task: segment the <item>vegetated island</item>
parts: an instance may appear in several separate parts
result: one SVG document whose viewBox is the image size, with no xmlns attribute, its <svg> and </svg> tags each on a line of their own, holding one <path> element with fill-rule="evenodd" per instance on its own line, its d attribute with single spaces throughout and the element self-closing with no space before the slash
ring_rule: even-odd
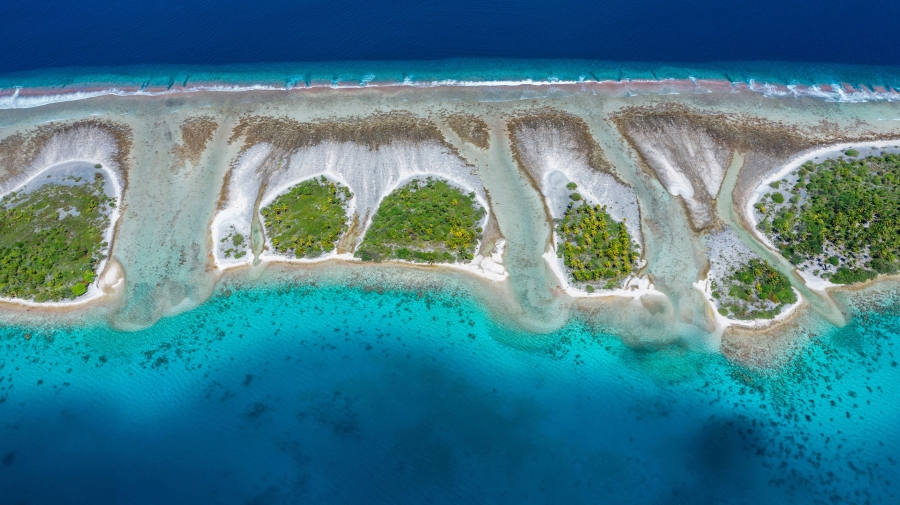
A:
<svg viewBox="0 0 900 505">
<path fill-rule="evenodd" d="M 741 320 L 754 319 L 772 319 L 777 316 L 786 305 L 791 305 L 797 301 L 797 296 L 786 276 L 774 269 L 769 262 L 759 259 L 752 259 L 727 278 L 723 286 L 713 285 L 713 297 L 721 301 L 718 311 L 723 315 Z"/>
<path fill-rule="evenodd" d="M 333 120 L 298 121 L 294 119 L 251 116 L 242 119 L 233 129 L 228 144 L 244 141 L 227 174 L 217 213 L 212 222 L 213 258 L 222 269 L 253 264 L 253 257 L 269 261 L 303 260 L 320 261 L 331 259 L 371 261 L 395 260 L 420 263 L 445 263 L 497 281 L 506 277 L 502 256 L 504 240 L 485 203 L 488 199 L 477 169 L 463 158 L 434 121 L 401 111 Z M 455 142 L 473 142 L 484 148 L 489 145 L 486 123 L 475 115 L 458 114 L 447 118 L 460 133 Z M 252 231 L 258 221 L 263 234 Z M 410 180 L 422 186 L 414 189 Z M 265 244 L 254 243 L 264 237 Z"/>
<path fill-rule="evenodd" d="M 760 257 L 741 241 L 733 231 L 727 227 L 723 230 L 712 232 L 707 237 L 706 241 L 710 263 L 707 278 L 709 283 L 707 295 L 716 311 L 722 316 L 734 321 L 754 324 L 774 319 L 799 300 L 798 296 L 787 276 L 777 270 L 766 260 Z"/>
<path fill-rule="evenodd" d="M 651 284 L 648 279 L 639 279 L 634 275 L 640 266 L 641 246 L 640 213 L 637 196 L 633 188 L 618 178 L 615 168 L 606 158 L 585 120 L 572 114 L 546 108 L 515 116 L 508 121 L 513 157 L 544 197 L 549 220 L 554 230 L 555 252 L 544 256 L 571 294 L 581 296 L 603 290 L 608 292 L 620 289 L 649 288 Z"/>
<path fill-rule="evenodd" d="M 110 223 L 110 216 L 116 201 L 104 193 L 104 176 L 97 171 L 91 181 L 71 175 L 58 182 L 49 182 L 32 189 L 10 193 L 0 200 L 0 295 L 39 302 L 71 300 L 85 294 L 88 286 L 95 278 L 98 265 L 105 257 L 101 250 L 108 245 L 104 240 L 104 233 Z"/>
<path fill-rule="evenodd" d="M 392 192 L 382 200 L 355 256 L 365 261 L 378 261 L 393 259 L 430 263 L 440 262 L 448 263 L 472 260 L 483 229 L 481 223 L 487 211 L 478 204 L 474 193 L 466 194 L 444 180 L 428 177 L 423 179 L 415 179 Z"/>
<path fill-rule="evenodd" d="M 569 194 L 570 201 L 562 217 L 556 220 L 556 230 L 559 241 L 557 245 L 558 256 L 562 258 L 571 282 L 584 287 L 587 292 L 591 293 L 595 291 L 595 283 L 607 290 L 615 289 L 622 281 L 632 273 L 638 259 L 637 248 L 624 223 L 614 220 L 607 212 L 606 206 L 587 204 L 576 190 L 578 185 L 571 181 L 566 188 L 573 192 Z"/>
<path fill-rule="evenodd" d="M 334 250 L 338 241 L 348 229 L 346 211 L 348 202 L 353 196 L 349 188 L 321 176 L 300 183 L 292 187 L 286 192 L 278 196 L 268 205 L 260 211 L 263 218 L 267 238 L 277 252 L 299 258 L 314 258 Z"/>
<path fill-rule="evenodd" d="M 754 206 L 759 217 L 758 228 L 799 270 L 836 284 L 851 284 L 872 279 L 879 274 L 895 274 L 898 270 L 898 252 L 900 248 L 900 154 L 886 153 L 859 158 L 858 150 L 850 149 L 845 152 L 846 158 L 827 159 L 819 163 L 808 161 L 782 179 L 770 183 L 768 190 Z"/>
</svg>

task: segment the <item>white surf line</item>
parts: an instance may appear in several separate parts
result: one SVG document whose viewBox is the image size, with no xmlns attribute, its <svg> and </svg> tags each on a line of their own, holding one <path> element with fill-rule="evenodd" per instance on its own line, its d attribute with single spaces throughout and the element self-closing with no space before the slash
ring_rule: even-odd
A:
<svg viewBox="0 0 900 505">
<path fill-rule="evenodd" d="M 883 148 L 900 146 L 900 139 L 886 141 L 877 141 L 836 144 L 820 148 L 798 156 L 771 173 L 756 186 L 744 209 L 744 214 L 750 226 L 750 231 L 753 236 L 774 252 L 780 255 L 779 249 L 763 234 L 758 229 L 758 221 L 754 212 L 754 207 L 765 194 L 770 183 L 781 180 L 808 161 L 818 158 L 831 159 L 841 155 L 850 148 Z M 795 269 L 804 281 L 809 289 L 821 292 L 838 285 L 806 272 Z"/>
<path fill-rule="evenodd" d="M 99 90 L 81 90 L 58 94 L 43 93 L 24 97 L 20 95 L 20 86 L 10 95 L 0 97 L 0 109 L 32 108 L 55 103 L 74 101 L 102 96 L 161 96 L 179 93 L 208 92 L 286 91 L 323 88 L 348 89 L 404 87 L 419 88 L 452 87 L 494 87 L 600 85 L 620 85 L 627 88 L 629 84 L 652 84 L 671 86 L 686 82 L 693 83 L 695 94 L 698 87 L 695 77 L 654 79 L 594 80 L 583 74 L 576 80 L 563 80 L 550 77 L 543 79 L 472 81 L 449 79 L 426 81 L 415 81 L 408 77 L 401 81 L 380 83 L 372 81 L 377 77 L 368 73 L 359 80 L 345 81 L 317 82 L 308 86 L 298 87 L 290 83 L 280 86 L 265 84 L 202 84 L 156 91 L 148 91 L 144 89 L 127 90 L 114 86 Z M 900 93 L 893 89 L 882 92 L 876 92 L 859 85 L 847 92 L 842 85 L 824 83 L 810 86 L 761 84 L 752 79 L 745 82 L 730 82 L 731 86 L 742 85 L 750 92 L 760 93 L 767 97 L 804 96 L 820 99 L 829 102 L 854 103 L 874 101 L 900 102 Z M 682 92 L 666 86 L 658 95 L 679 94 Z M 823 85 L 831 86 L 831 91 L 822 90 Z M 729 82 L 723 79 L 709 79 L 713 81 Z M 629 95 L 642 94 L 629 91 Z"/>
<path fill-rule="evenodd" d="M 208 91 L 213 92 L 271 91 L 288 91 L 290 88 L 277 87 L 269 85 L 221 85 L 202 85 L 192 86 L 188 88 L 153 91 L 140 90 L 128 91 L 115 87 L 111 87 L 101 90 L 84 90 L 54 94 L 44 93 L 31 96 L 20 96 L 21 87 L 17 87 L 12 95 L 0 96 L 0 109 L 19 109 L 39 107 L 44 105 L 88 99 L 103 96 L 141 96 L 154 97 L 180 93 L 187 93 Z"/>
</svg>

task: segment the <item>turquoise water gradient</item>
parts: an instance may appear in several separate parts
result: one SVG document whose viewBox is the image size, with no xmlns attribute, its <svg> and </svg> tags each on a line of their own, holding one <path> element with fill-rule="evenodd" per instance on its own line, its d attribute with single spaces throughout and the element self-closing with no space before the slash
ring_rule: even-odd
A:
<svg viewBox="0 0 900 505">
<path fill-rule="evenodd" d="M 369 83 L 409 83 L 421 85 L 447 81 L 466 82 L 517 81 L 598 81 L 684 79 L 688 78 L 722 80 L 737 83 L 803 84 L 808 85 L 846 83 L 856 86 L 900 88 L 900 66 L 873 66 L 767 61 L 744 61 L 682 64 L 675 63 L 623 62 L 570 59 L 472 59 L 459 58 L 433 61 L 342 61 L 274 64 L 270 63 L 231 65 L 142 65 L 106 67 L 73 67 L 21 72 L 0 72 L 0 89 L 23 88 L 47 88 L 67 91 L 84 87 L 141 87 L 157 90 L 166 88 L 176 90 L 210 83 L 232 86 L 262 85 L 293 88 L 315 85 L 359 85 Z"/>
<path fill-rule="evenodd" d="M 897 503 L 900 377 L 896 347 L 900 339 L 900 309 L 892 305 L 862 314 L 848 327 L 820 337 L 779 373 L 764 377 L 731 365 L 722 356 L 679 349 L 635 350 L 576 321 L 554 335 L 525 335 L 499 325 L 458 293 L 375 292 L 350 287 L 292 287 L 224 291 L 198 308 L 136 333 L 120 333 L 104 327 L 0 329 L 0 485 L 5 503 L 635 503 Z"/>
</svg>

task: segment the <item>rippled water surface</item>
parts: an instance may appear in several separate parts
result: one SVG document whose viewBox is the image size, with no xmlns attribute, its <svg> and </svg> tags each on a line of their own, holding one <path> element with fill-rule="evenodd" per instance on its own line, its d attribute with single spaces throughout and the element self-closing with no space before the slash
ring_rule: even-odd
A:
<svg viewBox="0 0 900 505">
<path fill-rule="evenodd" d="M 900 338 L 900 316 L 892 305 L 864 314 L 848 327 L 822 336 L 775 376 L 761 376 L 730 365 L 719 355 L 698 353 L 674 347 L 651 351 L 634 350 L 577 322 L 550 336 L 523 334 L 499 325 L 456 293 L 375 292 L 352 288 L 300 287 L 223 292 L 193 311 L 165 319 L 141 333 L 119 333 L 106 328 L 5 328 L 0 339 L 0 481 L 5 503 L 595 503 L 755 503 L 897 502 L 900 373 L 895 347 Z"/>
<path fill-rule="evenodd" d="M 878 6 L 877 12 L 835 0 L 795 1 L 760 0 L 736 4 L 706 0 L 613 2 L 566 0 L 560 2 L 459 0 L 371 2 L 356 0 L 316 1 L 312 0 L 256 2 L 210 1 L 107 2 L 100 0 L 38 4 L 24 0 L 6 0 L 0 26 L 0 73 L 53 67 L 149 64 L 220 64 L 297 61 L 402 60 L 469 57 L 542 58 L 575 58 L 617 61 L 707 62 L 761 60 L 898 65 L 896 49 L 900 36 L 893 26 L 900 17 L 900 5 L 889 1 Z"/>
</svg>

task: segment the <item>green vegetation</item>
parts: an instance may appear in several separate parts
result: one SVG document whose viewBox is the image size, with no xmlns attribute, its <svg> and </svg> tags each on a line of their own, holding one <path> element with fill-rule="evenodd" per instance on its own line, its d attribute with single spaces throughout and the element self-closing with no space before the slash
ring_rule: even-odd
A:
<svg viewBox="0 0 900 505">
<path fill-rule="evenodd" d="M 846 284 L 864 281 L 873 278 L 879 273 L 896 273 L 899 265 L 898 251 L 900 247 L 900 157 L 896 154 L 885 154 L 878 157 L 871 156 L 861 159 L 831 159 L 818 164 L 808 162 L 798 169 L 795 175 L 797 180 L 788 191 L 793 195 L 787 203 L 771 194 L 770 201 L 764 199 L 755 207 L 762 215 L 759 227 L 792 263 L 804 269 L 820 269 L 822 276 L 836 283 Z"/>
<path fill-rule="evenodd" d="M 279 196 L 261 211 L 267 235 L 276 251 L 285 254 L 292 254 L 298 258 L 311 258 L 332 251 L 347 228 L 346 206 L 352 195 L 349 189 L 322 177 L 318 179 L 311 179 L 294 186 L 287 192 Z M 244 240 L 242 236 L 236 235 L 232 238 L 236 246 Z"/>
<path fill-rule="evenodd" d="M 93 182 L 81 183 L 81 177 L 68 177 L 73 184 L 48 183 L 28 193 L 11 193 L 0 200 L 0 296 L 27 299 L 38 302 L 69 300 L 85 294 L 89 284 L 93 282 L 98 264 L 105 257 L 100 251 L 108 245 L 103 240 L 103 234 L 110 222 L 109 215 L 115 200 L 103 193 L 103 176 L 97 173 Z"/>
<path fill-rule="evenodd" d="M 836 284 L 851 284 L 859 282 L 864 282 L 872 279 L 876 277 L 876 272 L 864 269 L 851 269 L 841 265 L 834 274 L 829 279 Z"/>
<path fill-rule="evenodd" d="M 248 246 L 246 238 L 241 234 L 236 232 L 236 230 L 233 225 L 230 232 L 219 241 L 227 248 L 223 251 L 226 258 L 234 257 L 235 259 L 239 259 L 245 256 L 248 250 Z M 228 247 L 230 245 L 234 247 Z"/>
<path fill-rule="evenodd" d="M 630 236 L 624 223 L 613 220 L 604 207 L 576 203 L 569 204 L 563 217 L 558 220 L 556 229 L 560 242 L 558 250 L 570 275 L 570 280 L 579 283 L 599 283 L 606 289 L 613 289 L 632 272 L 634 264 L 638 258 L 635 245 Z M 587 285 L 588 291 L 593 292 L 593 286 Z"/>
<path fill-rule="evenodd" d="M 853 149 L 848 149 L 844 154 L 849 157 L 856 157 L 860 154 L 859 153 L 857 150 Z"/>
<path fill-rule="evenodd" d="M 445 181 L 428 178 L 424 180 L 414 180 L 385 197 L 376 213 L 360 247 L 355 255 L 365 261 L 380 261 L 393 258 L 421 262 L 452 262 L 472 259 L 480 232 L 477 224 L 485 214 L 485 210 L 476 202 L 474 193 L 465 194 Z"/>
<path fill-rule="evenodd" d="M 787 277 L 777 271 L 767 262 L 755 257 L 725 280 L 722 287 L 717 282 L 712 282 L 712 296 L 717 300 L 720 314 L 738 320 L 771 319 L 778 315 L 784 306 L 795 303 L 798 299 Z"/>
</svg>

